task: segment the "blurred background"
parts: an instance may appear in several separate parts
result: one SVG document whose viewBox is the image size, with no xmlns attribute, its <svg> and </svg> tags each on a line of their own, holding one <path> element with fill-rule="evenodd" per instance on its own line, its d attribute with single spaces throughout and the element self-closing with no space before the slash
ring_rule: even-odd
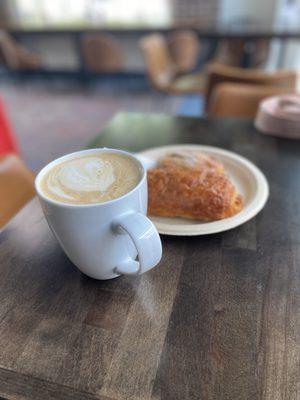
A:
<svg viewBox="0 0 300 400">
<path fill-rule="evenodd" d="M 256 104 L 249 98 L 245 110 L 238 115 L 233 111 L 219 111 L 215 102 L 219 95 L 229 90 L 231 99 L 242 97 L 247 91 L 243 85 L 252 83 L 255 99 L 280 91 L 293 92 L 297 90 L 297 71 L 300 65 L 300 0 L 153 0 L 149 1 L 131 0 L 0 0 L 0 132 L 3 152 L 14 151 L 20 155 L 30 169 L 36 172 L 49 161 L 65 153 L 83 148 L 107 123 L 115 113 L 122 111 L 145 112 L 160 112 L 178 115 L 200 117 L 206 114 L 213 116 L 251 116 L 255 110 Z M 216 84 L 225 81 L 238 83 L 242 86 L 226 87 L 216 93 Z M 258 95 L 256 89 L 260 84 L 266 84 L 266 90 Z"/>
</svg>

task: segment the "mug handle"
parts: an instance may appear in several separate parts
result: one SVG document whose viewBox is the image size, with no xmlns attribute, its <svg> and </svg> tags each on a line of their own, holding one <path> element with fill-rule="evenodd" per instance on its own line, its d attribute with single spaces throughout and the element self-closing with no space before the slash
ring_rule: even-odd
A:
<svg viewBox="0 0 300 400">
<path fill-rule="evenodd" d="M 113 221 L 113 229 L 116 234 L 128 234 L 132 240 L 137 250 L 139 262 L 132 259 L 128 259 L 116 266 L 114 272 L 118 274 L 141 274 L 149 270 L 158 264 L 161 259 L 162 253 L 162 244 L 158 233 L 154 225 L 145 215 L 135 212 L 131 212 L 122 215 Z"/>
</svg>

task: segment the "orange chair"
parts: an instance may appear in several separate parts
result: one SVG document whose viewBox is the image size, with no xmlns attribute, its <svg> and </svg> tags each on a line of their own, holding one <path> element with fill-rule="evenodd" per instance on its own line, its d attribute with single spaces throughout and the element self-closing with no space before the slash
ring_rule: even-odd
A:
<svg viewBox="0 0 300 400">
<path fill-rule="evenodd" d="M 119 42 L 113 37 L 109 35 L 105 34 L 86 34 L 83 38 L 81 43 L 82 47 L 82 53 L 84 62 L 86 69 L 92 72 L 117 72 L 121 70 L 123 66 L 123 59 L 121 47 Z"/>
<path fill-rule="evenodd" d="M 2 229 L 7 223 L 29 200 L 33 198 L 35 194 L 34 183 L 34 177 L 17 155 L 7 154 L 0 156 L 0 191 L 1 195 L 0 198 L 0 229 Z"/>
<path fill-rule="evenodd" d="M 14 137 L 12 129 L 9 122 L 3 101 L 0 98 L 0 154 L 9 153 L 9 152 L 18 153 L 18 149 L 16 141 Z"/>
<path fill-rule="evenodd" d="M 280 87 L 260 85 L 254 85 L 234 83 L 221 83 L 215 87 L 211 96 L 211 100 L 209 104 L 208 115 L 214 117 L 243 117 L 254 118 L 258 109 L 260 101 L 267 97 L 281 94 L 292 93 L 295 91 Z"/>
<path fill-rule="evenodd" d="M 165 38 L 159 34 L 153 34 L 140 39 L 140 47 L 143 54 L 148 75 L 150 81 L 156 89 L 164 92 L 180 94 L 193 93 L 199 93 L 204 91 L 206 86 L 206 79 L 205 75 L 201 73 L 195 74 L 187 74 L 178 76 L 178 70 L 176 65 L 172 59 Z"/>
<path fill-rule="evenodd" d="M 178 73 L 186 73 L 194 68 L 198 60 L 200 49 L 199 41 L 197 35 L 194 31 L 186 30 L 182 30 L 180 31 L 176 31 L 171 33 L 168 38 L 168 46 L 170 53 L 172 59 L 175 64 Z"/>
<path fill-rule="evenodd" d="M 283 70 L 279 70 L 272 72 L 263 71 L 258 69 L 245 69 L 223 65 L 224 64 L 212 63 L 207 66 L 206 70 L 208 77 L 206 91 L 206 110 L 208 110 L 210 106 L 210 101 L 211 95 L 214 89 L 218 84 L 226 82 L 260 85 L 264 85 L 285 88 L 288 92 L 296 90 L 297 75 L 295 71 Z"/>
</svg>

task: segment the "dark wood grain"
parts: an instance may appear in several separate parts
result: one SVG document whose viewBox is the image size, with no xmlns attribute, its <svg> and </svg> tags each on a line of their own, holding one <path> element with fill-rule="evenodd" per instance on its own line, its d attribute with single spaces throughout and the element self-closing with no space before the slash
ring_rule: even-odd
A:
<svg viewBox="0 0 300 400">
<path fill-rule="evenodd" d="M 264 210 L 254 219 L 234 230 L 215 235 L 189 238 L 163 236 L 164 256 L 159 266 L 146 274 L 136 277 L 122 277 L 109 281 L 96 281 L 83 276 L 68 260 L 52 236 L 36 200 L 23 209 L 0 235 L 0 396 L 10 399 L 184 400 L 299 400 L 300 396 L 300 160 L 300 142 L 264 136 L 256 131 L 251 121 L 186 119 L 160 115 L 119 114 L 94 141 L 91 146 L 117 147 L 137 151 L 144 148 L 173 143 L 197 143 L 213 145 L 236 151 L 254 161 L 264 172 L 270 183 L 270 198 Z"/>
</svg>

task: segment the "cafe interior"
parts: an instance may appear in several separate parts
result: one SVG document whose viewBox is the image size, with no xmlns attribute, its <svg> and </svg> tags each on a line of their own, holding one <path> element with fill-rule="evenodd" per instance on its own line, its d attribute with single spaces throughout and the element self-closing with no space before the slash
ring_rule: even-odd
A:
<svg viewBox="0 0 300 400">
<path fill-rule="evenodd" d="M 296 75 L 300 62 L 298 42 L 295 34 L 300 22 L 300 18 L 296 2 L 273 0 L 258 1 L 210 0 L 154 0 L 150 2 L 114 0 L 73 0 L 15 0 L 1 2 L 0 19 L 1 35 L 0 39 L 1 71 L 0 79 L 3 116 L 9 125 L 10 140 L 27 167 L 36 172 L 46 163 L 62 154 L 81 148 L 95 135 L 101 131 L 113 115 L 121 111 L 153 113 L 163 113 L 188 117 L 221 116 L 254 118 L 259 101 L 263 98 L 278 93 L 291 93 L 297 90 Z M 242 89 L 244 84 L 251 84 L 250 91 Z M 6 130 L 2 127 L 1 131 L 4 138 Z M 220 85 L 231 82 L 230 86 Z"/>
<path fill-rule="evenodd" d="M 4 399 L 160 399 L 203 400 L 224 399 L 299 399 L 300 321 L 299 185 L 300 173 L 300 105 L 298 72 L 300 68 L 300 0 L 0 0 L 0 268 L 1 272 L 0 339 L 0 397 Z M 151 198 L 148 213 L 162 239 L 163 259 L 156 268 L 140 276 L 129 275 L 106 281 L 91 279 L 80 273 L 60 250 L 45 221 L 36 198 L 35 177 L 50 162 L 66 154 L 90 148 L 113 148 L 155 157 L 163 151 L 161 146 L 169 146 L 170 151 L 184 151 L 183 161 L 174 161 L 179 174 L 173 183 L 173 195 L 165 194 L 172 177 L 165 178 L 164 191 L 158 183 L 160 170 L 148 175 Z M 171 195 L 182 205 L 185 190 L 193 196 L 197 189 L 178 179 L 186 171 L 192 152 L 198 148 L 206 154 L 204 162 L 210 175 L 223 168 L 242 195 L 243 207 L 238 215 L 225 211 L 212 218 L 211 214 L 226 195 L 210 198 L 206 213 L 196 214 L 195 209 L 174 211 L 177 205 Z"/>
</svg>

